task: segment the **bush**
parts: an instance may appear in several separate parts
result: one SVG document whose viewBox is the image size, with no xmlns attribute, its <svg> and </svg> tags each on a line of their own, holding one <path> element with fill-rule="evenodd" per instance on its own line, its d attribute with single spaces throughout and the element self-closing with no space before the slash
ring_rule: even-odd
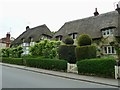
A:
<svg viewBox="0 0 120 90">
<path fill-rule="evenodd" d="M 64 42 L 65 44 L 69 44 L 73 45 L 74 44 L 74 40 L 70 37 L 67 37 Z"/>
<path fill-rule="evenodd" d="M 95 58 L 97 59 L 90 59 L 86 60 L 88 59 L 80 61 L 77 62 L 78 72 L 80 74 L 91 75 L 95 75 L 105 77 L 113 77 L 114 79 L 114 72 L 115 60 L 111 58 L 97 58 L 99 59 Z"/>
<path fill-rule="evenodd" d="M 9 57 L 10 55 L 10 48 L 4 48 L 2 49 L 1 50 L 1 56 L 4 57 Z"/>
<path fill-rule="evenodd" d="M 86 59 L 95 58 L 96 56 L 96 47 L 94 46 L 79 46 L 75 48 L 76 58 L 77 60 L 81 60 Z"/>
<path fill-rule="evenodd" d="M 51 70 L 65 71 L 67 70 L 67 62 L 64 60 L 59 60 L 47 59 L 33 58 L 29 58 L 31 59 L 26 59 L 26 64 L 27 66 L 39 68 Z"/>
<path fill-rule="evenodd" d="M 19 46 L 15 48 L 5 48 L 0 51 L 2 51 L 1 54 L 2 52 L 2 57 L 9 57 L 16 58 L 20 58 L 22 53 L 23 53 L 23 48 Z"/>
<path fill-rule="evenodd" d="M 2 58 L 2 62 L 4 63 L 15 64 L 19 65 L 23 65 L 23 59 L 21 58 L 4 58 L 6 57 Z"/>
<path fill-rule="evenodd" d="M 58 54 L 58 52 L 57 54 L 58 48 L 61 43 L 58 41 L 54 41 L 44 40 L 42 41 L 41 41 L 38 43 L 31 47 L 30 48 L 30 52 L 32 56 L 44 56 L 46 58 L 56 58 Z"/>
<path fill-rule="evenodd" d="M 81 34 L 78 38 L 78 45 L 81 46 L 91 45 L 92 41 L 92 40 L 88 35 L 84 34 L 82 36 Z"/>
<path fill-rule="evenodd" d="M 76 46 L 72 45 L 63 45 L 59 46 L 59 52 L 58 50 L 59 54 L 59 59 L 67 60 L 69 63 L 76 63 L 75 49 Z"/>
</svg>

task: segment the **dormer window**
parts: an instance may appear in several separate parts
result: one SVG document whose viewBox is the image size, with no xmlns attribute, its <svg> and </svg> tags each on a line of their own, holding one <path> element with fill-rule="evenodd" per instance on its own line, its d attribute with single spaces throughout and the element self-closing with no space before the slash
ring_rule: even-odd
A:
<svg viewBox="0 0 120 90">
<path fill-rule="evenodd" d="M 56 39 L 60 41 L 62 40 L 62 35 L 58 35 L 60 36 L 56 36 Z"/>
<path fill-rule="evenodd" d="M 30 42 L 33 42 L 33 38 L 31 36 L 30 38 Z"/>
<path fill-rule="evenodd" d="M 77 33 L 72 33 L 68 35 L 73 39 L 76 39 L 77 35 Z"/>
<path fill-rule="evenodd" d="M 22 41 L 23 44 L 25 41 L 25 39 L 24 38 L 21 39 Z"/>
<path fill-rule="evenodd" d="M 43 34 L 41 38 L 39 39 L 42 40 L 46 39 L 50 40 L 50 36 Z"/>
<path fill-rule="evenodd" d="M 105 36 L 113 36 L 114 30 L 116 28 L 107 28 L 102 30 L 102 35 Z"/>
</svg>

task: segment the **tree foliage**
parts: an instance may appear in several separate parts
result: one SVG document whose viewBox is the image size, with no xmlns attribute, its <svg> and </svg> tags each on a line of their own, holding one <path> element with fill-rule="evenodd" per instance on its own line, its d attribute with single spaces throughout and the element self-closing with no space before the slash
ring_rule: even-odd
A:
<svg viewBox="0 0 120 90">
<path fill-rule="evenodd" d="M 58 41 L 54 41 L 44 40 L 40 42 L 35 44 L 34 46 L 30 47 L 30 51 L 31 55 L 36 56 L 44 56 L 46 58 L 55 58 L 58 54 L 58 47 L 60 44 L 60 42 Z"/>
<path fill-rule="evenodd" d="M 0 51 L 2 51 L 2 57 L 9 57 L 20 58 L 22 53 L 23 53 L 23 48 L 19 46 L 15 48 L 4 48 Z"/>
</svg>

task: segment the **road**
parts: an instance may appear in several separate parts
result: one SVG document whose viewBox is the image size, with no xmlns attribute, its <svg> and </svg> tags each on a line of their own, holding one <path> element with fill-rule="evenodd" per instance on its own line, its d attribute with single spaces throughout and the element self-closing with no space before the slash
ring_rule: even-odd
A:
<svg viewBox="0 0 120 90">
<path fill-rule="evenodd" d="M 115 88 L 115 87 L 99 84 L 87 82 L 76 80 L 69 79 L 55 76 L 44 74 L 28 71 L 14 68 L 3 66 L 2 67 L 2 88 Z"/>
</svg>

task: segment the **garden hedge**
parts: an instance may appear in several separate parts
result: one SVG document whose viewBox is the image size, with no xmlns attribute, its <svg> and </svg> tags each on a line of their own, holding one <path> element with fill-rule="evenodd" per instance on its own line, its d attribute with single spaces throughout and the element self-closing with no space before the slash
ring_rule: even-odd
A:
<svg viewBox="0 0 120 90">
<path fill-rule="evenodd" d="M 86 59 L 95 58 L 96 56 L 96 47 L 94 46 L 89 45 L 87 46 L 78 46 L 75 48 L 76 58 L 77 60 L 81 60 Z"/>
<path fill-rule="evenodd" d="M 77 46 L 73 45 L 60 45 L 59 48 L 58 52 L 59 56 L 59 59 L 67 60 L 69 63 L 76 63 L 75 47 Z"/>
<path fill-rule="evenodd" d="M 115 62 L 116 63 L 114 59 L 110 58 L 97 58 L 99 59 L 95 58 L 97 59 L 88 59 L 80 61 L 77 62 L 78 72 L 80 74 L 89 75 L 93 75 L 105 77 L 110 77 L 114 78 L 114 73 L 115 69 L 114 71 Z"/>
<path fill-rule="evenodd" d="M 77 40 L 78 40 L 78 45 L 81 46 L 91 45 L 92 41 L 91 37 L 90 36 L 86 34 L 83 34 L 79 36 Z"/>
<path fill-rule="evenodd" d="M 66 37 L 64 41 L 65 44 L 73 45 L 74 44 L 74 40 L 70 37 Z"/>
<path fill-rule="evenodd" d="M 3 63 L 15 64 L 19 65 L 23 65 L 23 59 L 21 58 L 9 58 L 5 57 L 7 58 L 3 57 L 2 60 Z"/>
<path fill-rule="evenodd" d="M 31 59 L 26 58 L 26 64 L 27 66 L 39 68 L 51 70 L 64 71 L 68 70 L 67 69 L 67 61 L 63 60 L 59 60 L 47 59 L 33 58 L 29 58 Z"/>
</svg>

